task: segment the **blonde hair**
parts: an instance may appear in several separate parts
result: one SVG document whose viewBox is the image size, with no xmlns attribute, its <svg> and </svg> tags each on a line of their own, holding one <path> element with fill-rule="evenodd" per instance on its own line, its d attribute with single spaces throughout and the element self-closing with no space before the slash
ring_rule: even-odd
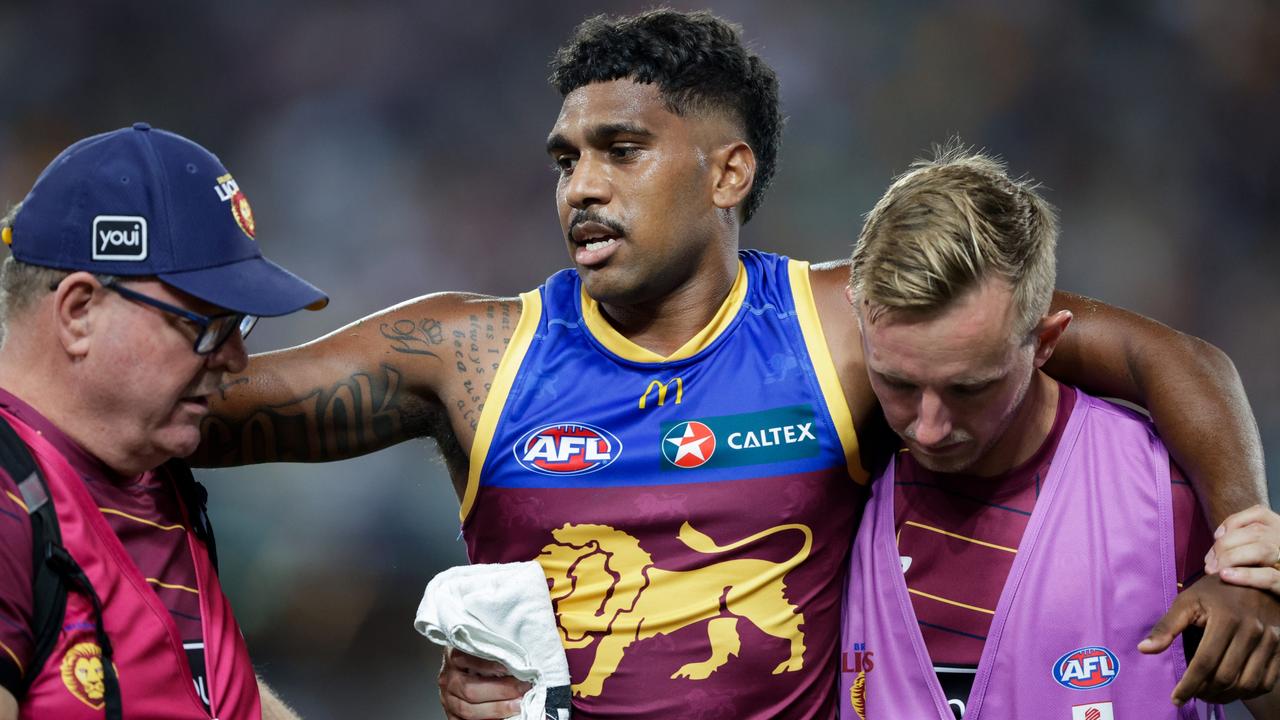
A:
<svg viewBox="0 0 1280 720">
<path fill-rule="evenodd" d="M 851 285 L 856 302 L 870 304 L 872 320 L 887 310 L 933 313 L 992 276 L 1006 280 L 1013 289 L 1018 322 L 1014 330 L 1018 335 L 1030 332 L 1048 311 L 1056 276 L 1055 252 L 1058 229 L 1055 209 L 1036 192 L 1038 186 L 1028 179 L 1010 179 L 1003 161 L 971 150 L 953 141 L 944 146 L 935 146 L 934 160 L 918 160 L 892 184 L 867 217 L 852 256 Z"/>
</svg>

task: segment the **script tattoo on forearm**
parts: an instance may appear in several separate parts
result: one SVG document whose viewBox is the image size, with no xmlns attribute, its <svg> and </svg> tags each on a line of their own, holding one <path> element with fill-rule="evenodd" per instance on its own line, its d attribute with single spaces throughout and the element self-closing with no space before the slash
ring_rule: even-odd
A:
<svg viewBox="0 0 1280 720">
<path fill-rule="evenodd" d="M 396 367 L 383 363 L 380 374 L 356 373 L 328 388 L 319 388 L 286 403 L 260 407 L 239 420 L 211 414 L 202 423 L 203 442 L 197 460 L 200 464 L 227 465 L 283 461 L 312 462 L 345 458 L 416 436 L 429 423 L 429 412 L 425 403 L 402 392 L 402 376 Z"/>
<path fill-rule="evenodd" d="M 444 331 L 441 323 L 437 320 L 425 318 L 416 322 L 409 319 L 400 319 L 390 323 L 382 323 L 379 329 L 383 337 L 391 341 L 391 349 L 400 353 L 440 357 L 437 353 L 428 348 L 444 343 Z"/>
</svg>

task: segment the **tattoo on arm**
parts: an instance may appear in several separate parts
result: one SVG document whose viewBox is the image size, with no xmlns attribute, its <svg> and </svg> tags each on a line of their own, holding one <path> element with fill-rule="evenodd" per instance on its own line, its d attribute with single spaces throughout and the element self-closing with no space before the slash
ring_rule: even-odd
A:
<svg viewBox="0 0 1280 720">
<path fill-rule="evenodd" d="M 218 415 L 207 416 L 201 425 L 203 440 L 196 463 L 217 466 L 281 461 L 316 462 L 351 457 L 424 434 L 430 423 L 430 406 L 421 399 L 403 392 L 401 372 L 391 365 L 383 363 L 380 374 L 359 372 L 328 388 L 317 388 L 304 395 L 282 404 L 258 407 L 243 418 L 235 419 Z"/>
<path fill-rule="evenodd" d="M 227 400 L 227 392 L 232 388 L 236 386 L 249 383 L 249 379 L 245 377 L 241 377 L 231 381 L 219 384 L 218 390 L 222 400 Z"/>
<path fill-rule="evenodd" d="M 468 317 L 467 329 L 455 328 L 452 333 L 454 367 L 461 379 L 463 393 L 455 401 L 456 411 L 463 421 L 475 430 L 501 360 L 512 333 L 512 302 L 487 303 L 481 313 L 473 313 Z"/>
<path fill-rule="evenodd" d="M 416 322 L 409 319 L 402 319 L 380 325 L 380 333 L 391 342 L 391 349 L 400 353 L 440 357 L 437 353 L 427 349 L 444 343 L 444 331 L 440 322 L 429 318 L 425 318 Z"/>
</svg>

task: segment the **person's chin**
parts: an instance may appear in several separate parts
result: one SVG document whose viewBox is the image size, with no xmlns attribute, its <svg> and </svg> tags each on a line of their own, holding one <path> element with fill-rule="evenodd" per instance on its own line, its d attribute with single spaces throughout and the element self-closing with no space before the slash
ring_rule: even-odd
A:
<svg viewBox="0 0 1280 720">
<path fill-rule="evenodd" d="M 168 457 L 182 458 L 191 455 L 198 448 L 201 439 L 200 420 L 204 414 L 183 413 L 159 433 L 157 445 Z"/>
</svg>

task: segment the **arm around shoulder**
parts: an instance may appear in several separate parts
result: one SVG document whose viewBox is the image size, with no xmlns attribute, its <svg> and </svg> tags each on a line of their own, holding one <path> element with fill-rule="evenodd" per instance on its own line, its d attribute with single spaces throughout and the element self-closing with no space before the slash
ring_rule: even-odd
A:
<svg viewBox="0 0 1280 720">
<path fill-rule="evenodd" d="M 1087 297 L 1056 291 L 1052 309 L 1072 311 L 1074 320 L 1045 368 L 1053 377 L 1097 395 L 1120 398 L 1146 407 L 1173 458 L 1188 474 L 1212 525 L 1218 523 L 1232 513 L 1266 501 L 1266 484 L 1260 435 L 1239 376 L 1232 361 L 1222 351 L 1204 340 L 1179 332 L 1146 317 L 1109 306 Z"/>
</svg>

